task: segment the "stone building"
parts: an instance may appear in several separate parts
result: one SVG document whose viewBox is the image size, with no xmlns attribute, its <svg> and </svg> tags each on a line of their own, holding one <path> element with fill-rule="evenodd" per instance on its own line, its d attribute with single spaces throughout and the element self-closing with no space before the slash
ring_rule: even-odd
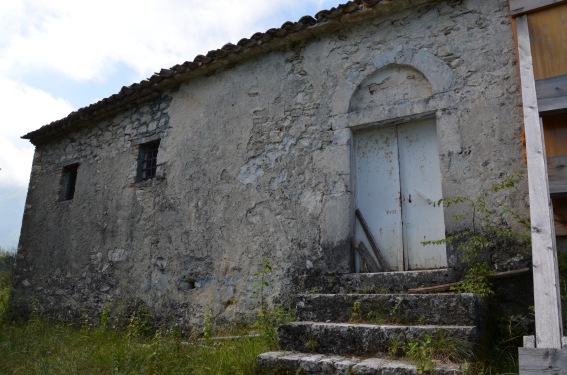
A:
<svg viewBox="0 0 567 375">
<path fill-rule="evenodd" d="M 470 227 L 472 222 L 453 220 L 463 210 L 457 205 L 445 208 L 436 204 L 442 197 L 477 196 L 491 185 L 525 169 L 522 141 L 523 125 L 516 50 L 508 0 L 413 0 L 385 1 L 359 0 L 271 29 L 160 72 L 113 95 L 24 136 L 36 146 L 17 259 L 14 297 L 63 320 L 87 314 L 96 319 L 104 308 L 135 300 L 145 303 L 155 315 L 182 325 L 198 324 L 209 307 L 217 319 L 246 319 L 255 315 L 253 293 L 264 259 L 273 266 L 267 290 L 271 302 L 286 302 L 291 294 L 304 289 L 320 275 L 358 271 L 363 263 L 353 247 L 361 242 L 371 247 L 354 212 L 360 210 L 374 235 L 383 257 L 383 269 L 407 272 L 425 269 L 459 269 L 460 259 L 452 244 L 424 246 L 422 241 L 439 239 Z M 495 207 L 513 206 L 527 216 L 527 188 L 523 182 L 518 188 L 489 197 Z M 529 262 L 529 252 L 515 249 L 491 255 L 495 268 L 510 269 Z"/>
</svg>

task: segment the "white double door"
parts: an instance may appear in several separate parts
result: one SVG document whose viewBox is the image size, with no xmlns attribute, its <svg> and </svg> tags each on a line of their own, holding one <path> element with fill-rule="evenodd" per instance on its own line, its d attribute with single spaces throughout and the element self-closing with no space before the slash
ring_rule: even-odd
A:
<svg viewBox="0 0 567 375">
<path fill-rule="evenodd" d="M 441 178 L 435 121 L 430 119 L 421 121 L 360 131 L 354 134 L 356 189 L 355 197 L 356 207 L 363 215 L 377 243 L 382 255 L 393 269 L 402 270 L 409 270 L 443 268 L 447 266 L 446 249 L 445 244 L 433 245 L 423 245 L 424 241 L 445 239 L 445 230 L 443 210 L 437 203 L 442 197 Z M 359 222 L 356 219 L 355 239 L 364 242 L 367 248 L 371 248 Z"/>
</svg>

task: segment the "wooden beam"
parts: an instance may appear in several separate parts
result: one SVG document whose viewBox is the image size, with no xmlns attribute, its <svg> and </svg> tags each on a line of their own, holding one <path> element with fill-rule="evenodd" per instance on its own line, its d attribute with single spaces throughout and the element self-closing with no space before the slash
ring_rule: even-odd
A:
<svg viewBox="0 0 567 375">
<path fill-rule="evenodd" d="M 459 285 L 460 282 L 451 282 L 453 283 L 444 284 L 433 286 L 408 289 L 407 292 L 411 294 L 423 294 L 436 293 L 449 292 L 452 287 Z M 489 275 L 487 278 L 492 281 L 493 280 L 505 279 L 514 277 L 523 276 L 528 274 L 532 271 L 528 268 L 523 268 L 516 270 L 506 271 L 492 275 Z"/>
<path fill-rule="evenodd" d="M 559 113 L 562 110 L 567 110 L 567 96 L 563 96 L 565 97 L 561 97 L 546 99 L 538 100 L 538 104 L 541 114 Z"/>
<path fill-rule="evenodd" d="M 566 2 L 565 0 L 509 0 L 510 11 L 512 16 L 515 17 L 531 12 L 558 4 Z"/>
<path fill-rule="evenodd" d="M 561 3 L 561 4 L 528 14 L 528 23 L 530 32 L 532 57 L 534 69 L 534 76 L 536 80 L 549 78 L 561 75 L 567 74 L 567 46 L 565 42 L 565 36 L 567 33 L 567 24 L 565 20 L 567 16 L 567 3 Z"/>
<path fill-rule="evenodd" d="M 356 218 L 358 219 L 370 245 L 373 252 L 374 256 L 384 271 L 388 271 L 392 270 L 392 269 L 382 255 L 374 237 L 367 223 L 360 210 L 356 208 L 355 213 Z"/>
<path fill-rule="evenodd" d="M 536 89 L 538 100 L 556 97 L 560 97 L 567 96 L 567 74 L 549 78 L 537 80 L 535 81 Z"/>
<path fill-rule="evenodd" d="M 370 272 L 374 273 L 383 271 L 382 268 L 370 251 L 362 241 L 358 241 L 355 245 L 355 249 L 361 257 L 366 263 L 370 271 Z"/>
<path fill-rule="evenodd" d="M 523 336 L 523 347 L 526 348 L 535 348 L 535 336 L 531 335 L 532 336 Z M 563 348 L 567 348 L 567 337 L 564 336 L 562 339 Z"/>
<path fill-rule="evenodd" d="M 560 350 L 562 349 L 532 348 L 519 348 L 519 375 L 567 375 L 567 349 Z"/>
<path fill-rule="evenodd" d="M 567 193 L 567 155 L 563 155 L 561 156 L 547 157 L 547 167 L 548 171 L 549 185 L 550 193 L 554 195 L 560 193 Z"/>
<path fill-rule="evenodd" d="M 567 74 L 539 80 L 535 81 L 538 102 L 539 112 L 542 113 L 560 110 L 561 109 L 567 109 Z"/>
<path fill-rule="evenodd" d="M 556 236 L 567 236 L 567 192 L 565 193 L 560 193 L 552 194 L 553 212 L 554 213 L 555 229 Z"/>
<path fill-rule="evenodd" d="M 489 275 L 486 277 L 490 280 L 494 280 L 505 279 L 514 277 L 523 276 L 528 274 L 531 272 L 530 268 L 522 268 L 522 269 L 506 271 L 494 274 L 495 275 Z"/>
<path fill-rule="evenodd" d="M 527 16 L 517 17 L 517 27 L 519 59 L 524 118 L 528 172 L 532 250 L 536 335 L 536 347 L 541 348 L 561 348 L 562 327 L 561 306 L 559 288 L 559 280 L 553 216 L 548 184 L 545 150 L 543 139 L 543 131 L 538 109 L 532 60 Z"/>
<path fill-rule="evenodd" d="M 426 287 L 412 288 L 407 290 L 407 293 L 412 294 L 426 294 L 443 293 L 450 292 L 452 287 L 456 287 L 461 283 L 459 282 L 453 282 L 451 283 L 443 284 L 432 286 Z"/>
</svg>

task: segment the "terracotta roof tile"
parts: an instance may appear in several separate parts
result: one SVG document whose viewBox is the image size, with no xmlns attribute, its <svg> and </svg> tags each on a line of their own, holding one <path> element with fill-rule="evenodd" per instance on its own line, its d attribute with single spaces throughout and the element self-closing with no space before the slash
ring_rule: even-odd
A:
<svg viewBox="0 0 567 375">
<path fill-rule="evenodd" d="M 336 8 L 332 8 L 328 11 L 327 16 L 327 18 L 330 19 L 334 19 L 342 15 L 343 14 L 341 10 Z"/>
<path fill-rule="evenodd" d="M 197 55 L 194 59 L 172 67 L 168 69 L 162 69 L 149 78 L 128 87 L 122 87 L 119 93 L 71 113 L 67 117 L 53 122 L 23 136 L 24 139 L 29 139 L 36 145 L 58 136 L 71 128 L 111 115 L 124 108 L 128 108 L 161 95 L 168 88 L 191 73 L 195 75 L 204 74 L 213 70 L 216 63 L 233 55 L 237 61 L 239 55 L 249 55 L 247 52 L 256 48 L 270 46 L 272 42 L 287 41 L 288 37 L 294 35 L 293 41 L 309 37 L 313 34 L 309 32 L 301 34 L 304 30 L 317 29 L 324 33 L 326 23 L 332 23 L 334 19 L 341 18 L 348 20 L 350 14 L 367 12 L 369 18 L 376 13 L 371 9 L 384 5 L 384 10 L 397 1 L 375 0 L 357 0 L 347 2 L 329 10 L 323 10 L 316 13 L 315 17 L 307 16 L 301 17 L 298 22 L 286 22 L 279 28 L 272 28 L 264 32 L 257 32 L 250 37 L 241 39 L 236 45 L 229 43 L 225 44 L 221 49 L 211 50 L 205 55 Z M 411 4 L 424 3 L 438 0 L 412 0 Z M 410 6 L 408 2 L 399 2 L 407 4 L 402 6 Z M 274 43 L 274 48 L 280 44 Z"/>
<path fill-rule="evenodd" d="M 213 60 L 222 58 L 227 56 L 228 54 L 227 52 L 220 49 L 216 50 L 212 50 L 208 52 L 206 56 L 211 58 Z"/>
<path fill-rule="evenodd" d="M 315 18 L 317 21 L 318 22 L 324 22 L 328 17 L 326 16 L 330 13 L 329 12 L 328 10 L 323 10 L 316 13 Z"/>
<path fill-rule="evenodd" d="M 304 16 L 297 22 L 307 26 L 311 26 L 317 23 L 317 20 L 310 16 Z"/>
<path fill-rule="evenodd" d="M 225 51 L 229 51 L 233 50 L 236 46 L 235 45 L 231 43 L 228 43 L 224 45 L 221 49 Z"/>
<path fill-rule="evenodd" d="M 347 3 L 339 5 L 338 8 L 339 9 L 344 13 L 346 14 L 351 13 L 359 9 L 359 5 L 356 3 L 352 1 L 347 2 Z"/>
<path fill-rule="evenodd" d="M 175 73 L 175 71 L 168 69 L 161 69 L 159 73 L 158 73 L 161 77 L 168 78 L 174 75 Z"/>
<path fill-rule="evenodd" d="M 210 63 L 212 60 L 212 58 L 207 56 L 199 55 L 198 55 L 194 58 L 194 62 L 201 65 L 199 65 L 199 66 Z"/>
<path fill-rule="evenodd" d="M 280 28 L 272 28 L 268 30 L 267 29 L 266 33 L 279 38 L 283 37 L 289 33 L 285 30 Z"/>
</svg>

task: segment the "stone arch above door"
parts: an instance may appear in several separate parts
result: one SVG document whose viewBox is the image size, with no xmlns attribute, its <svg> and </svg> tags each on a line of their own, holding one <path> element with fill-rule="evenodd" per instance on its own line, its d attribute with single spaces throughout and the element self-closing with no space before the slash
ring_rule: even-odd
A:
<svg viewBox="0 0 567 375">
<path fill-rule="evenodd" d="M 402 75 L 397 77 L 398 81 L 406 73 L 416 78 L 424 88 L 407 96 L 417 95 L 425 98 L 449 91 L 454 87 L 455 77 L 451 68 L 442 60 L 427 50 L 418 50 L 414 49 L 404 50 L 400 47 L 389 52 L 377 54 L 371 62 L 374 68 L 370 74 L 361 76 L 359 71 L 354 71 L 349 74 L 337 90 L 333 99 L 332 110 L 332 115 L 338 115 L 361 109 L 360 105 L 365 105 L 363 100 L 362 104 L 354 102 L 360 100 L 359 96 L 363 94 L 359 91 L 364 88 L 366 82 L 373 84 L 372 80 L 387 75 L 394 76 L 398 73 Z M 380 102 L 382 106 L 388 103 Z M 424 97 L 428 92 L 423 90 L 429 90 L 429 94 Z M 386 97 L 382 95 L 377 97 Z"/>
<path fill-rule="evenodd" d="M 361 82 L 351 98 L 349 106 L 349 112 L 356 111 L 379 105 L 384 105 L 393 104 L 407 100 L 424 99 L 430 97 L 433 93 L 432 86 L 425 76 L 419 71 L 410 66 L 392 64 L 376 71 Z"/>
</svg>

